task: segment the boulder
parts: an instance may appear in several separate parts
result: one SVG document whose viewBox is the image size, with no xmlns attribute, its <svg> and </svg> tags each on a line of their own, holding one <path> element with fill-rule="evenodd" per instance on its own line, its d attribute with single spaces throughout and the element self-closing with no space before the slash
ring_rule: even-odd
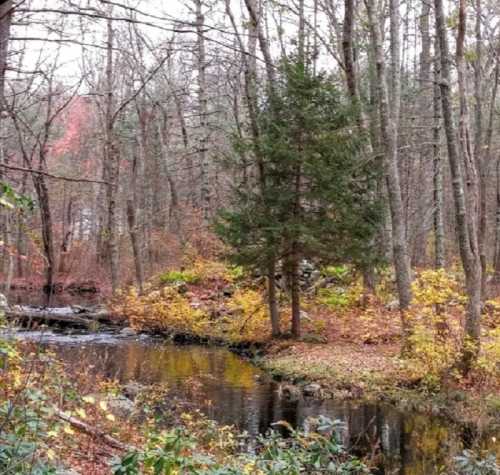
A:
<svg viewBox="0 0 500 475">
<path fill-rule="evenodd" d="M 298 387 L 290 384 L 284 384 L 280 386 L 279 390 L 280 396 L 281 396 L 291 401 L 296 401 L 300 399 L 300 395 L 301 395 L 300 391 Z"/>
<path fill-rule="evenodd" d="M 319 384 L 315 383 L 311 383 L 304 386 L 303 391 L 304 395 L 307 396 L 318 396 L 321 390 L 321 386 Z"/>
<path fill-rule="evenodd" d="M 135 408 L 134 402 L 126 396 L 122 395 L 116 396 L 109 396 L 104 400 L 106 401 L 110 411 L 116 415 L 125 418 L 130 416 L 133 412 Z"/>
</svg>

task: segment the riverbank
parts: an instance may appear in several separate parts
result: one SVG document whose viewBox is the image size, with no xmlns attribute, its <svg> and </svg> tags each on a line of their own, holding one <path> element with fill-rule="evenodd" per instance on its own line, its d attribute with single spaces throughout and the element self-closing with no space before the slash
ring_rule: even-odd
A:
<svg viewBox="0 0 500 475">
<path fill-rule="evenodd" d="M 390 277 L 381 280 L 375 295 L 366 297 L 358 280 L 345 269 L 329 269 L 330 277 L 321 278 L 321 286 L 314 282 L 302 301 L 302 337 L 296 341 L 284 334 L 279 340 L 270 338 L 263 279 L 248 277 L 239 269 L 215 261 L 195 261 L 180 271 L 169 271 L 150 282 L 142 295 L 132 288 L 111 302 L 114 313 L 121 316 L 126 324 L 137 330 L 169 336 L 175 340 L 227 346 L 236 352 L 249 356 L 275 377 L 298 385 L 315 396 L 345 400 L 362 399 L 384 401 L 443 416 L 463 425 L 473 425 L 483 431 L 500 426 L 500 331 L 500 301 L 488 301 L 482 330 L 484 343 L 480 357 L 472 372 L 465 379 L 452 369 L 459 353 L 464 305 L 460 275 L 437 271 L 422 271 L 414 283 L 415 302 L 408 315 L 413 327 L 411 342 L 412 351 L 404 358 L 400 357 L 401 325 Z M 281 302 L 281 328 L 288 328 L 290 317 L 289 303 L 285 300 Z M 444 321 L 447 333 L 445 338 L 435 332 Z"/>
<path fill-rule="evenodd" d="M 36 441 L 42 454 L 54 455 L 81 473 L 110 473 L 110 452 L 121 461 L 129 447 L 135 447 L 140 455 L 158 453 L 158 434 L 182 435 L 182 444 L 196 438 L 196 449 L 188 452 L 190 458 L 201 455 L 244 473 L 242 461 L 259 436 L 270 428 L 302 427 L 308 418 L 324 416 L 332 420 L 336 438 L 348 452 L 356 454 L 367 466 L 397 473 L 403 469 L 419 475 L 436 475 L 432 467 L 451 467 L 466 443 L 462 430 L 445 419 L 421 414 L 408 409 L 397 410 L 391 404 L 329 399 L 322 400 L 292 391 L 301 386 L 293 386 L 284 381 L 276 382 L 264 371 L 225 348 L 211 345 L 175 344 L 144 335 L 126 336 L 117 333 L 59 332 L 44 331 L 20 332 L 18 338 L 25 342 L 16 346 L 21 359 L 21 382 L 35 361 L 39 361 L 30 386 L 22 396 L 39 419 Z M 474 447 L 492 450 L 491 441 L 483 434 L 473 435 Z M 285 450 L 281 455 L 296 457 L 283 440 L 276 440 Z M 355 462 L 344 454 L 337 461 Z M 66 425 L 60 416 L 71 418 Z M 46 378 L 39 379 L 42 368 Z M 169 449 L 168 457 L 177 458 Z M 57 430 L 44 431 L 43 426 Z M 205 475 L 213 472 L 200 471 Z"/>
<path fill-rule="evenodd" d="M 413 410 L 443 417 L 463 427 L 470 427 L 481 433 L 490 433 L 498 437 L 500 429 L 500 400 L 498 386 L 491 383 L 483 385 L 477 382 L 449 378 L 438 386 L 430 388 L 420 377 L 415 377 L 407 368 L 407 362 L 399 357 L 399 348 L 394 345 L 359 345 L 348 343 L 340 343 L 336 345 L 320 345 L 301 342 L 271 343 L 266 349 L 265 356 L 256 360 L 257 364 L 278 379 L 292 383 L 302 392 L 311 393 L 317 397 L 341 400 L 358 400 L 384 402 L 390 403 L 403 410 Z"/>
</svg>

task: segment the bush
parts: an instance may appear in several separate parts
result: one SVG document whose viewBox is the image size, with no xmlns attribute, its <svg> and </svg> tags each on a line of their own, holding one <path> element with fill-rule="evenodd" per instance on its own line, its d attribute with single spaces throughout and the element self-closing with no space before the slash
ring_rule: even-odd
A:
<svg viewBox="0 0 500 475">
<path fill-rule="evenodd" d="M 322 269 L 321 272 L 323 276 L 335 279 L 336 282 L 346 284 L 350 282 L 351 278 L 351 272 L 348 266 L 344 265 L 339 265 L 337 266 L 327 266 Z"/>
<path fill-rule="evenodd" d="M 179 283 L 192 284 L 196 284 L 200 282 L 200 277 L 194 273 L 189 271 L 172 270 L 164 273 L 159 276 L 159 280 L 161 284 L 166 285 Z"/>
<path fill-rule="evenodd" d="M 359 304 L 363 294 L 363 288 L 361 282 L 357 282 L 345 288 L 341 287 L 333 287 L 321 289 L 319 291 L 318 298 L 318 302 L 322 304 L 337 310 L 350 308 Z"/>
<path fill-rule="evenodd" d="M 231 341 L 256 341 L 265 339 L 269 337 L 270 329 L 269 318 L 266 304 L 261 293 L 255 290 L 249 289 L 238 289 L 228 302 L 227 306 L 232 314 L 227 320 L 227 334 Z"/>
<path fill-rule="evenodd" d="M 160 290 L 152 291 L 145 295 L 139 295 L 134 287 L 126 294 L 113 307 L 114 312 L 126 317 L 133 328 L 162 331 L 191 333 L 197 335 L 205 334 L 208 318 L 204 311 L 193 307 L 188 300 L 173 288 L 166 287 Z"/>
<path fill-rule="evenodd" d="M 408 319 L 411 325 L 411 334 L 409 338 L 411 350 L 408 361 L 409 368 L 431 389 L 438 389 L 443 371 L 453 366 L 460 353 L 461 328 L 458 319 L 452 317 L 451 310 L 455 308 L 461 310 L 465 299 L 462 293 L 460 284 L 454 276 L 444 270 L 424 270 L 415 280 L 412 285 L 412 289 L 414 297 L 412 306 L 408 315 Z"/>
<path fill-rule="evenodd" d="M 255 475 L 298 475 L 305 473 L 312 475 L 327 473 L 341 473 L 347 475 L 366 474 L 370 471 L 361 461 L 347 454 L 336 438 L 336 429 L 339 424 L 321 416 L 320 419 L 307 421 L 313 428 L 306 431 L 297 431 L 283 422 L 290 436 L 285 437 L 278 432 L 272 430 L 264 437 L 259 438 L 259 445 L 255 454 L 235 454 L 236 445 L 230 431 L 221 431 L 224 435 L 221 440 L 220 431 L 212 431 L 212 436 L 207 438 L 206 431 L 193 430 L 189 424 L 161 434 L 153 434 L 143 451 L 129 453 L 114 464 L 113 471 L 114 475 L 159 474 L 170 474 L 181 473 L 185 474 L 222 475 L 250 474 Z M 215 457 L 212 449 L 207 456 L 207 448 L 215 441 L 220 449 Z"/>
</svg>

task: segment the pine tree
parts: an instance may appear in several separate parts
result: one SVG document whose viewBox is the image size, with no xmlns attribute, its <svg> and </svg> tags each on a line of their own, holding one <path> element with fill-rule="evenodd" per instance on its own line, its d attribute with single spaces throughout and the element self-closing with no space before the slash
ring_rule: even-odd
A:
<svg viewBox="0 0 500 475">
<path fill-rule="evenodd" d="M 370 241 L 379 222 L 379 212 L 372 193 L 376 181 L 375 170 L 360 159 L 363 136 L 356 124 L 356 115 L 348 100 L 344 101 L 331 80 L 323 75 L 314 75 L 300 62 L 287 61 L 281 66 L 273 97 L 268 97 L 259 114 L 261 135 L 259 145 L 263 160 L 265 179 L 263 186 L 235 188 L 233 207 L 222 213 L 217 228 L 221 235 L 234 249 L 233 259 L 242 264 L 263 269 L 270 256 L 278 256 L 288 277 L 292 309 L 292 333 L 294 337 L 300 337 L 300 299 L 299 270 L 300 262 L 305 258 L 324 263 L 353 261 L 358 263 L 370 258 Z M 236 148 L 247 146 L 238 141 Z"/>
</svg>

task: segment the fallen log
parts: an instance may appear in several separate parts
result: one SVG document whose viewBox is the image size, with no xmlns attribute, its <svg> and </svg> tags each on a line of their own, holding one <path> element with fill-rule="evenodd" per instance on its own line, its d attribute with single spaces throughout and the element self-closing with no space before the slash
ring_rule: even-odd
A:
<svg viewBox="0 0 500 475">
<path fill-rule="evenodd" d="M 62 420 L 66 422 L 76 429 L 84 433 L 101 441 L 112 448 L 128 452 L 137 451 L 136 447 L 123 443 L 102 430 L 98 428 L 89 425 L 81 420 L 66 414 L 62 411 L 56 408 L 55 411 L 55 415 Z"/>
<path fill-rule="evenodd" d="M 27 307 L 19 307 L 17 308 L 10 308 L 5 311 L 5 315 L 7 319 L 16 321 L 22 323 L 27 322 L 30 327 L 32 322 L 43 322 L 49 324 L 54 324 L 61 323 L 67 325 L 73 325 L 91 327 L 98 323 L 104 323 L 108 324 L 112 323 L 112 315 L 103 311 L 95 312 L 81 312 L 77 313 L 69 308 L 65 311 L 46 309 L 38 309 Z"/>
</svg>

